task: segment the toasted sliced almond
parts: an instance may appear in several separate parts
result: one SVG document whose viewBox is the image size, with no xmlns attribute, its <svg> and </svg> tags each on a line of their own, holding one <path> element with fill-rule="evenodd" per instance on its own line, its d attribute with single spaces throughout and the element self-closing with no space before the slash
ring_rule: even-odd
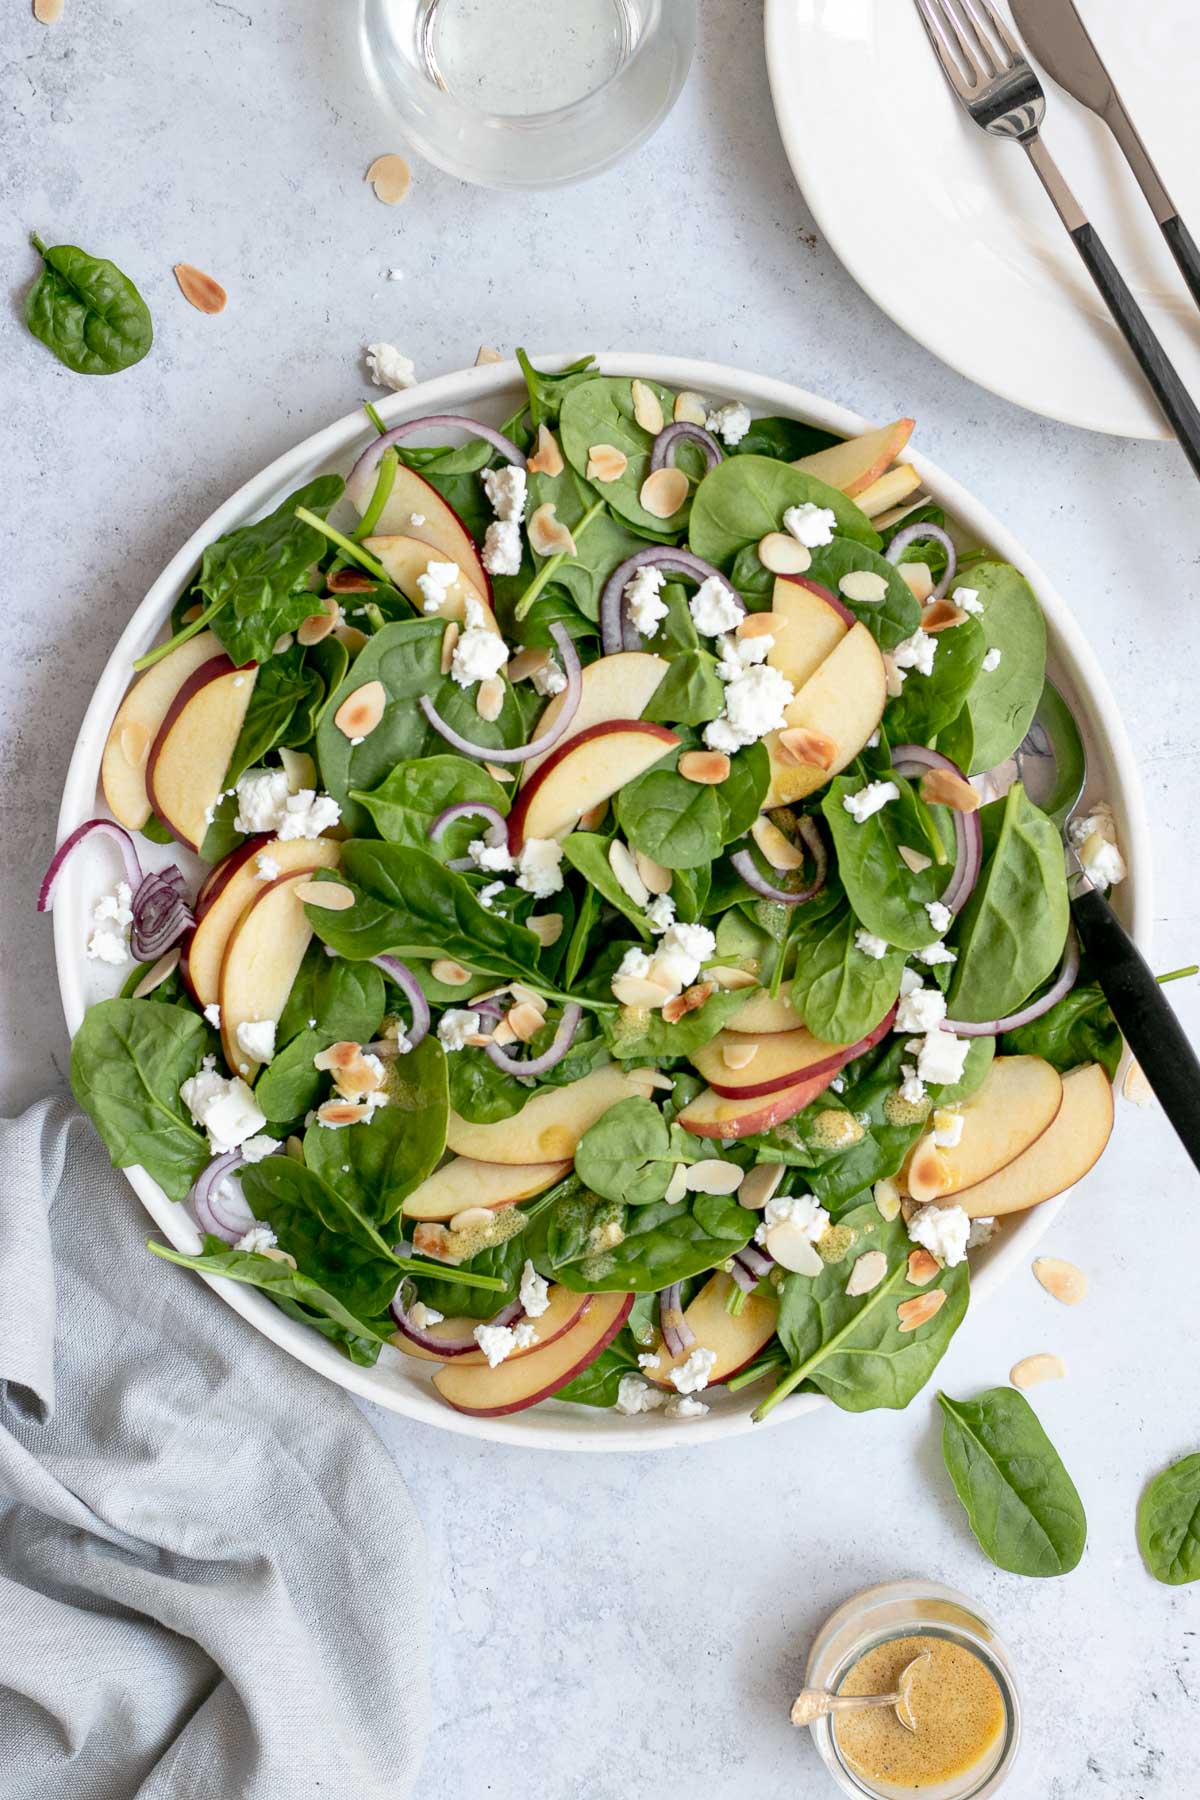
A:
<svg viewBox="0 0 1200 1800">
<path fill-rule="evenodd" d="M 701 1159 L 686 1170 L 686 1185 L 689 1191 L 717 1195 L 732 1194 L 740 1188 L 745 1172 L 737 1163 L 718 1158 Z"/>
<path fill-rule="evenodd" d="M 460 963 L 452 959 L 438 958 L 431 963 L 430 972 L 434 979 L 444 985 L 459 986 L 470 982 L 472 978 L 471 972 Z"/>
<path fill-rule="evenodd" d="M 887 594 L 887 579 L 882 575 L 872 570 L 850 570 L 839 580 L 839 590 L 845 598 L 861 603 L 877 604 L 883 601 Z"/>
<path fill-rule="evenodd" d="M 760 985 L 756 975 L 750 971 L 738 967 L 717 965 L 710 967 L 706 972 L 707 977 L 712 980 L 717 986 L 726 991 L 736 991 Z"/>
<path fill-rule="evenodd" d="M 654 517 L 665 520 L 676 514 L 688 498 L 689 484 L 686 474 L 681 470 L 674 467 L 661 467 L 647 476 L 640 489 L 639 500 L 643 509 Z"/>
<path fill-rule="evenodd" d="M 355 905 L 355 897 L 352 890 L 343 884 L 335 881 L 324 882 L 313 880 L 297 883 L 293 891 L 298 900 L 321 910 L 338 911 L 348 910 Z"/>
<path fill-rule="evenodd" d="M 1021 1359 L 1011 1368 L 1009 1378 L 1012 1385 L 1022 1390 L 1046 1381 L 1066 1379 L 1066 1368 L 1063 1359 L 1054 1354 L 1038 1353 Z"/>
<path fill-rule="evenodd" d="M 447 1262 L 454 1260 L 453 1251 L 449 1232 L 444 1224 L 421 1221 L 413 1230 L 413 1247 L 419 1254 Z"/>
<path fill-rule="evenodd" d="M 1154 1092 L 1139 1062 L 1135 1059 L 1131 1059 L 1122 1084 L 1123 1097 L 1139 1107 L 1147 1107 L 1154 1103 Z"/>
<path fill-rule="evenodd" d="M 1032 1266 L 1035 1277 L 1047 1292 L 1057 1300 L 1066 1305 L 1077 1305 L 1087 1296 L 1088 1282 L 1086 1275 L 1077 1266 L 1066 1260 L 1052 1257 L 1038 1257 L 1033 1262 Z"/>
<path fill-rule="evenodd" d="M 900 1334 L 911 1333 L 930 1321 L 941 1308 L 947 1297 L 945 1290 L 939 1287 L 901 1303 L 896 1307 Z"/>
<path fill-rule="evenodd" d="M 777 749 L 781 760 L 787 763 L 813 766 L 827 770 L 831 769 L 838 753 L 838 748 L 833 739 L 826 734 L 808 727 L 794 726 L 780 732 L 777 741 Z"/>
<path fill-rule="evenodd" d="M 335 627 L 333 635 L 345 648 L 351 657 L 357 656 L 367 643 L 367 634 L 360 629 L 353 626 L 343 624 Z"/>
<path fill-rule="evenodd" d="M 677 1164 L 672 1174 L 663 1197 L 665 1202 L 669 1204 L 677 1204 L 683 1200 L 688 1190 L 687 1185 L 687 1178 L 688 1170 L 685 1164 Z"/>
<path fill-rule="evenodd" d="M 636 851 L 635 860 L 639 876 L 650 893 L 656 895 L 669 893 L 672 885 L 672 872 L 640 851 Z"/>
<path fill-rule="evenodd" d="M 639 426 L 653 436 L 657 436 L 663 429 L 665 423 L 662 405 L 655 391 L 641 380 L 634 379 L 631 384 L 631 395 L 634 417 Z"/>
<path fill-rule="evenodd" d="M 557 913 L 530 915 L 526 921 L 526 926 L 535 936 L 543 947 L 550 947 L 561 938 L 564 925 L 563 915 Z"/>
<path fill-rule="evenodd" d="M 750 640 L 762 636 L 772 636 L 787 624 L 777 613 L 769 612 L 747 613 L 743 616 L 736 629 L 736 637 Z"/>
<path fill-rule="evenodd" d="M 517 1035 L 506 1018 L 502 1018 L 495 1027 L 489 1041 L 502 1048 L 506 1047 L 518 1041 Z"/>
<path fill-rule="evenodd" d="M 636 1009 L 656 1010 L 663 1007 L 671 997 L 668 988 L 645 977 L 633 975 L 616 976 L 611 983 L 613 995 L 621 1005 Z"/>
<path fill-rule="evenodd" d="M 763 1162 L 756 1165 L 746 1173 L 737 1191 L 739 1204 L 751 1210 L 762 1210 L 778 1190 L 787 1168 L 783 1164 Z"/>
<path fill-rule="evenodd" d="M 760 1047 L 757 1041 L 751 1040 L 743 1044 L 727 1043 L 722 1049 L 722 1059 L 726 1067 L 732 1070 L 739 1070 L 749 1066 L 758 1053 Z"/>
<path fill-rule="evenodd" d="M 527 1043 L 540 1031 L 545 1021 L 542 1011 L 538 1007 L 527 1002 L 523 1002 L 510 1009 L 504 1019 L 519 1041 Z"/>
<path fill-rule="evenodd" d="M 603 484 L 611 483 L 620 479 L 628 465 L 628 458 L 618 447 L 608 444 L 597 444 L 590 447 L 586 472 L 587 479 Z"/>
<path fill-rule="evenodd" d="M 923 610 L 921 620 L 921 627 L 926 633 L 933 634 L 961 625 L 967 618 L 967 613 L 949 600 L 941 599 L 926 606 Z"/>
<path fill-rule="evenodd" d="M 291 1254 L 282 1249 L 277 1245 L 264 1248 L 258 1253 L 272 1260 L 285 1264 L 295 1271 L 298 1267 L 296 1260 Z"/>
<path fill-rule="evenodd" d="M 637 907 L 644 907 L 649 900 L 650 892 L 639 873 L 636 860 L 626 844 L 621 839 L 612 839 L 608 851 L 608 861 L 613 874 L 622 891 Z"/>
<path fill-rule="evenodd" d="M 802 575 L 810 568 L 812 560 L 811 551 L 788 533 L 773 530 L 758 541 L 757 552 L 760 561 L 769 572 L 781 575 Z"/>
<path fill-rule="evenodd" d="M 490 1226 L 493 1222 L 492 1215 L 488 1208 L 472 1205 L 450 1219 L 449 1226 L 451 1232 L 472 1231 Z"/>
<path fill-rule="evenodd" d="M 873 1198 L 877 1209 L 884 1220 L 890 1222 L 898 1216 L 900 1210 L 901 1198 L 896 1182 L 890 1178 L 883 1178 L 875 1183 L 873 1190 Z"/>
<path fill-rule="evenodd" d="M 387 704 L 387 692 L 380 680 L 373 680 L 352 692 L 334 714 L 333 724 L 352 742 L 365 737 L 375 730 L 382 718 Z"/>
<path fill-rule="evenodd" d="M 312 1061 L 313 1067 L 319 1071 L 334 1074 L 335 1078 L 354 1068 L 362 1055 L 362 1046 L 354 1040 L 341 1040 L 314 1054 Z"/>
<path fill-rule="evenodd" d="M 759 814 L 751 828 L 751 835 L 764 857 L 774 870 L 781 872 L 802 868 L 804 860 L 803 852 L 788 839 L 783 832 L 764 815 Z"/>
<path fill-rule="evenodd" d="M 304 1149 L 302 1140 L 297 1135 L 289 1135 L 285 1142 L 285 1154 L 293 1160 L 304 1163 Z"/>
<path fill-rule="evenodd" d="M 543 996 L 518 981 L 514 981 L 510 985 L 509 990 L 515 1002 L 534 1006 L 544 1016 L 547 1010 L 547 1001 Z"/>
<path fill-rule="evenodd" d="M 538 556 L 547 557 L 559 554 L 577 555 L 577 547 L 569 529 L 556 518 L 556 503 L 547 502 L 539 506 L 528 521 L 528 537 L 531 546 Z"/>
<path fill-rule="evenodd" d="M 403 201 L 409 191 L 412 177 L 409 165 L 402 156 L 393 153 L 383 155 L 375 159 L 366 172 L 365 178 L 373 187 L 376 197 L 384 204 L 394 206 Z"/>
<path fill-rule="evenodd" d="M 181 955 L 181 946 L 175 946 L 158 959 L 146 972 L 133 990 L 131 998 L 137 1000 L 145 998 L 170 977 L 178 966 Z"/>
<path fill-rule="evenodd" d="M 499 363 L 505 360 L 501 352 L 489 345 L 481 345 L 477 353 L 475 363 L 476 367 Z"/>
<path fill-rule="evenodd" d="M 676 395 L 673 405 L 673 417 L 676 422 L 685 422 L 705 427 L 707 418 L 707 407 L 703 397 L 693 391 L 685 390 Z"/>
<path fill-rule="evenodd" d="M 297 629 L 296 639 L 303 647 L 311 647 L 326 638 L 342 620 L 341 605 L 331 595 L 320 599 L 318 603 L 321 610 L 306 618 Z"/>
<path fill-rule="evenodd" d="M 517 779 L 519 770 L 511 766 L 507 766 L 488 761 L 483 764 L 485 770 L 496 780 L 502 783 L 508 783 Z"/>
<path fill-rule="evenodd" d="M 908 846 L 900 845 L 898 849 L 898 855 L 912 873 L 920 873 L 932 866 L 932 861 L 931 857 Z"/>
<path fill-rule="evenodd" d="M 373 592 L 376 585 L 372 578 L 363 571 L 350 567 L 342 567 L 331 572 L 326 580 L 330 590 L 337 594 Z"/>
<path fill-rule="evenodd" d="M 503 708 L 505 693 L 505 685 L 501 676 L 497 675 L 485 679 L 479 683 L 476 699 L 476 709 L 478 716 L 486 722 L 493 722 L 498 719 Z"/>
<path fill-rule="evenodd" d="M 687 751 L 679 759 L 677 766 L 678 773 L 685 779 L 700 785 L 719 785 L 727 779 L 731 770 L 730 757 L 723 751 Z"/>
<path fill-rule="evenodd" d="M 700 1009 L 714 990 L 713 983 L 705 981 L 693 985 L 680 994 L 668 999 L 662 1008 L 663 1018 L 669 1023 L 674 1023 L 691 1012 Z"/>
<path fill-rule="evenodd" d="M 122 756 L 133 769 L 141 768 L 146 763 L 151 745 L 150 732 L 138 722 L 131 722 L 123 727 L 119 735 L 119 746 Z"/>
<path fill-rule="evenodd" d="M 63 0 L 33 0 L 33 15 L 38 22 L 47 23 L 54 23 L 61 19 L 63 11 Z"/>
<path fill-rule="evenodd" d="M 528 473 L 539 473 L 553 479 L 562 474 L 565 465 L 557 440 L 547 426 L 543 422 L 538 428 L 536 448 L 534 454 L 527 458 L 526 466 Z"/>
<path fill-rule="evenodd" d="M 227 294 L 223 287 L 211 277 L 192 265 L 184 263 L 175 264 L 173 271 L 180 289 L 186 300 L 197 310 L 207 315 L 219 314 L 227 305 Z"/>
<path fill-rule="evenodd" d="M 847 1297 L 860 1297 L 874 1290 L 886 1277 L 888 1268 L 886 1254 L 878 1249 L 861 1254 L 856 1260 L 844 1291 Z"/>
<path fill-rule="evenodd" d="M 550 651 L 545 647 L 527 646 L 518 651 L 508 664 L 507 675 L 510 683 L 515 684 L 529 678 L 546 667 L 550 659 Z"/>
<path fill-rule="evenodd" d="M 441 647 L 440 666 L 442 674 L 448 673 L 451 667 L 455 648 L 460 636 L 460 624 L 456 621 L 450 621 L 446 624 L 443 634 Z"/>
<path fill-rule="evenodd" d="M 204 609 L 199 603 L 195 603 L 184 610 L 181 616 L 181 624 L 189 624 L 194 622 L 200 618 Z"/>
<path fill-rule="evenodd" d="M 776 1263 L 793 1273 L 814 1277 L 822 1273 L 825 1265 L 816 1247 L 802 1230 L 792 1220 L 784 1220 L 768 1229 L 763 1246 Z"/>
<path fill-rule="evenodd" d="M 903 562 L 897 566 L 897 574 L 906 582 L 914 596 L 922 606 L 928 600 L 936 585 L 929 566 L 922 562 Z"/>
<path fill-rule="evenodd" d="M 332 1100 L 324 1103 L 317 1109 L 317 1119 L 330 1127 L 349 1126 L 367 1120 L 371 1115 L 371 1109 L 366 1102 L 354 1102 L 346 1100 Z"/>
<path fill-rule="evenodd" d="M 907 1262 L 907 1279 L 910 1285 L 924 1287 L 940 1271 L 941 1263 L 926 1249 L 922 1247 L 910 1252 Z"/>
<path fill-rule="evenodd" d="M 595 832 L 603 821 L 607 813 L 609 804 L 608 800 L 602 800 L 580 815 L 577 829 L 587 832 Z"/>
<path fill-rule="evenodd" d="M 928 770 L 922 778 L 920 786 L 921 795 L 927 804 L 943 804 L 960 813 L 968 814 L 978 809 L 981 804 L 981 795 L 967 780 L 950 770 L 937 768 Z"/>
</svg>

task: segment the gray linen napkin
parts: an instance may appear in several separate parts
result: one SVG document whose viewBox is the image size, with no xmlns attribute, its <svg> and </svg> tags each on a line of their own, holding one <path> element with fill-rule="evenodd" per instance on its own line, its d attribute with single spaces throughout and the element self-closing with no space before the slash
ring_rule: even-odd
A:
<svg viewBox="0 0 1200 1800">
<path fill-rule="evenodd" d="M 148 1221 L 83 1117 L 63 1098 L 0 1124 L 0 1796 L 17 1800 L 366 1800 L 401 1800 L 416 1778 L 427 1727 L 424 1553 L 419 1521 L 386 1453 L 349 1398 L 257 1335 L 197 1279 L 145 1251 Z"/>
</svg>

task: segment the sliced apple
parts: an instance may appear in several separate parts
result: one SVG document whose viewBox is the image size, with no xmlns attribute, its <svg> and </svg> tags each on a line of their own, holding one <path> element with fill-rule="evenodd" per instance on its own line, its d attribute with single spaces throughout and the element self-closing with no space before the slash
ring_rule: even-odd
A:
<svg viewBox="0 0 1200 1800">
<path fill-rule="evenodd" d="M 410 536 L 431 547 L 437 559 L 454 561 L 468 581 L 485 596 L 491 610 L 491 584 L 471 534 L 448 502 L 416 471 L 399 464 L 391 492 L 376 526 L 377 537 Z M 375 477 L 373 472 L 365 482 L 347 482 L 347 496 L 362 514 L 366 510 L 374 491 Z"/>
<path fill-rule="evenodd" d="M 198 852 L 221 794 L 225 776 L 247 711 L 257 675 L 254 663 L 239 669 L 222 653 L 205 661 L 185 679 L 170 704 L 149 753 L 145 782 L 152 809 L 181 842 Z"/>
<path fill-rule="evenodd" d="M 773 996 L 764 988 L 753 994 L 740 1006 L 726 1029 L 735 1038 L 745 1036 L 759 1037 L 795 1030 L 800 1020 L 790 1001 L 791 981 L 782 983 L 778 995 Z"/>
<path fill-rule="evenodd" d="M 492 1163 L 459 1157 L 443 1165 L 415 1189 L 403 1203 L 404 1218 L 419 1221 L 446 1221 L 471 1206 L 493 1208 L 504 1207 L 542 1192 L 567 1174 L 571 1166 L 569 1159 L 529 1165 Z"/>
<path fill-rule="evenodd" d="M 508 818 L 509 851 L 515 856 L 528 838 L 548 839 L 562 837 L 576 827 L 582 815 L 611 797 L 659 761 L 681 741 L 669 728 L 630 717 L 599 723 L 549 752 L 541 767 L 517 795 Z"/>
<path fill-rule="evenodd" d="M 510 1357 L 495 1368 L 476 1365 L 463 1368 L 461 1357 L 434 1373 L 433 1384 L 442 1397 L 454 1410 L 477 1417 L 499 1416 L 523 1410 L 552 1395 L 591 1364 L 615 1338 L 632 1310 L 634 1295 L 603 1293 L 592 1296 L 592 1303 L 572 1327 L 552 1343 L 520 1357 Z"/>
<path fill-rule="evenodd" d="M 768 1131 L 800 1111 L 827 1088 L 837 1071 L 830 1070 L 794 1085 L 763 1096 L 732 1098 L 718 1094 L 710 1087 L 706 1088 L 680 1112 L 678 1122 L 686 1130 L 705 1138 L 738 1139 Z"/>
<path fill-rule="evenodd" d="M 882 517 L 915 494 L 921 485 L 921 478 L 912 465 L 905 463 L 886 471 L 878 479 L 856 496 L 856 503 L 868 518 L 882 521 Z"/>
<path fill-rule="evenodd" d="M 280 841 L 261 834 L 243 844 L 217 865 L 203 906 L 181 962 L 182 977 L 201 1008 L 219 1000 L 223 964 L 232 933 L 248 908 L 262 897 L 269 884 L 260 876 L 257 857 L 264 854 L 278 865 L 278 875 L 271 880 L 321 867 L 336 868 L 340 855 L 340 844 L 330 839 Z"/>
<path fill-rule="evenodd" d="M 419 612 L 423 611 L 424 599 L 417 579 L 425 573 L 431 559 L 439 560 L 439 553 L 427 542 L 411 536 L 373 536 L 365 540 L 363 547 L 378 559 L 394 583 Z M 446 591 L 446 598 L 435 615 L 440 619 L 465 620 L 467 599 L 475 599 L 483 610 L 483 625 L 498 634 L 499 627 L 493 612 L 489 593 L 477 587 L 461 569 L 459 578 Z"/>
<path fill-rule="evenodd" d="M 219 995 L 222 1049 L 229 1067 L 252 1082 L 259 1066 L 238 1044 L 238 1026 L 254 1021 L 279 1020 L 312 937 L 312 929 L 296 891 L 324 863 L 310 857 L 310 866 L 265 884 L 232 929 L 222 963 Z"/>
<path fill-rule="evenodd" d="M 917 1201 L 925 1204 L 957 1195 L 961 1190 L 978 1186 L 1008 1167 L 1046 1132 L 1060 1112 L 1063 1102 L 1063 1081 L 1057 1070 L 1037 1056 L 996 1056 L 981 1087 L 959 1107 L 965 1124 L 958 1145 L 938 1148 L 928 1134 L 916 1144 L 900 1177 L 901 1188 Z"/>
<path fill-rule="evenodd" d="M 860 621 L 842 640 L 790 703 L 786 715 L 788 727 L 804 727 L 830 740 L 837 748 L 829 768 L 814 764 L 789 762 L 781 750 L 778 733 L 770 733 L 765 740 L 771 759 L 771 781 L 763 810 L 795 802 L 822 787 L 855 759 L 881 722 L 887 697 L 887 681 L 883 658 L 868 628 Z"/>
<path fill-rule="evenodd" d="M 794 466 L 816 477 L 830 486 L 841 490 L 847 497 L 854 498 L 874 483 L 905 448 L 914 428 L 915 420 L 902 419 L 798 460 Z"/>
<path fill-rule="evenodd" d="M 588 1309 L 594 1297 L 587 1293 L 578 1293 L 555 1283 L 548 1290 L 548 1307 L 538 1318 L 529 1321 L 537 1333 L 537 1341 L 527 1346 L 514 1348 L 506 1360 L 510 1362 L 534 1354 L 547 1347 L 572 1329 Z M 457 1367 L 469 1367 L 487 1363 L 487 1358 L 480 1349 L 454 1359 Z"/>
<path fill-rule="evenodd" d="M 480 1321 L 466 1316 L 449 1316 L 434 1325 L 423 1327 L 424 1331 L 431 1337 L 444 1339 L 449 1344 L 471 1337 Z M 441 1363 L 451 1360 L 448 1355 L 443 1355 L 416 1343 L 400 1331 L 392 1332 L 390 1341 L 401 1352 L 415 1359 Z M 452 1359 L 460 1361 L 463 1355 L 473 1355 L 473 1352 L 461 1352 Z"/>
<path fill-rule="evenodd" d="M 625 651 L 598 658 L 583 669 L 579 704 L 565 735 L 553 749 L 522 764 L 520 785 L 524 786 L 550 756 L 561 750 L 575 738 L 599 724 L 618 719 L 640 718 L 669 668 L 667 661 L 657 655 L 640 651 Z M 550 730 L 561 714 L 566 695 L 557 695 L 551 699 L 539 717 L 533 736 L 541 736 Z"/>
<path fill-rule="evenodd" d="M 573 1158 L 581 1136 L 617 1102 L 635 1095 L 646 1097 L 655 1090 L 656 1071 L 641 1069 L 624 1072 L 609 1064 L 564 1087 L 537 1092 L 517 1114 L 494 1124 L 473 1124 L 450 1111 L 446 1146 L 457 1155 L 481 1161 L 517 1165 Z"/>
<path fill-rule="evenodd" d="M 114 818 L 128 829 L 138 830 L 147 822 L 152 810 L 146 776 L 151 749 L 169 710 L 184 683 L 203 665 L 221 654 L 221 646 L 214 635 L 207 630 L 184 642 L 144 673 L 127 692 L 112 723 L 102 757 L 101 784 L 105 800 Z"/>
<path fill-rule="evenodd" d="M 707 1381 L 713 1387 L 726 1381 L 751 1362 L 775 1334 L 779 1302 L 773 1290 L 758 1289 L 747 1297 L 740 1311 L 734 1314 L 727 1311 L 727 1302 L 734 1283 L 729 1275 L 719 1272 L 710 1278 L 682 1315 L 693 1336 L 695 1344 L 673 1357 L 659 1338 L 652 1346 L 661 1359 L 657 1367 L 643 1369 L 644 1378 L 655 1386 L 675 1390 L 670 1378 L 673 1370 L 687 1361 L 693 1347 L 700 1346 L 716 1353 L 716 1359 Z"/>
<path fill-rule="evenodd" d="M 1113 1089 L 1102 1066 L 1089 1063 L 1064 1075 L 1061 1109 L 1045 1131 L 1022 1153 L 991 1177 L 956 1192 L 948 1204 L 961 1206 L 972 1218 L 998 1216 L 1031 1208 L 1062 1193 L 1090 1171 L 1106 1147 L 1113 1127 Z"/>
<path fill-rule="evenodd" d="M 798 693 L 857 622 L 854 613 L 826 587 L 805 577 L 781 576 L 775 580 L 771 610 L 777 622 L 772 634 L 775 642 L 766 660 L 787 678 Z"/>
<path fill-rule="evenodd" d="M 890 1031 L 896 1010 L 894 1006 L 863 1040 L 847 1045 L 833 1045 L 819 1039 L 802 1027 L 757 1038 L 757 1052 L 750 1062 L 740 1067 L 730 1067 L 724 1053 L 729 1048 L 743 1053 L 749 1044 L 746 1035 L 734 1036 L 723 1031 L 692 1054 L 691 1062 L 717 1095 L 734 1099 L 756 1099 L 824 1075 L 831 1079 L 845 1063 L 873 1048 Z"/>
</svg>

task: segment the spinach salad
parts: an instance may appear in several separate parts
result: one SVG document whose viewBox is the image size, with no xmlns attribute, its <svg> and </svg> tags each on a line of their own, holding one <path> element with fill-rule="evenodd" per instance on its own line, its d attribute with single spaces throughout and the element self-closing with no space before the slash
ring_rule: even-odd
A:
<svg viewBox="0 0 1200 1800">
<path fill-rule="evenodd" d="M 123 876 L 95 905 L 86 950 L 124 984 L 89 1010 L 72 1044 L 71 1082 L 118 1166 L 141 1165 L 199 1224 L 201 1254 L 149 1247 L 175 1263 L 254 1286 L 361 1365 L 402 1354 L 430 1361 L 434 1386 L 451 1408 L 490 1417 L 550 1399 L 699 1419 L 721 1390 L 757 1386 L 759 1419 L 792 1392 L 821 1392 L 849 1411 L 906 1406 L 935 1370 L 969 1304 L 969 1252 L 1008 1214 L 1048 1199 L 1085 1174 L 1108 1140 L 1118 1033 L 1070 932 L 1063 844 L 1018 777 L 1045 676 L 1045 627 L 1027 582 L 980 547 L 965 554 L 901 457 L 911 420 L 844 443 L 800 423 L 578 364 L 546 374 L 520 358 L 529 391 L 503 429 L 439 414 L 378 432 L 346 479 L 325 475 L 208 548 L 163 642 L 140 660 L 103 752 L 104 817 L 86 822 L 58 851 L 38 903 L 47 909 L 77 842 L 107 834 Z M 193 852 L 179 864 L 140 852 L 137 838 Z"/>
</svg>

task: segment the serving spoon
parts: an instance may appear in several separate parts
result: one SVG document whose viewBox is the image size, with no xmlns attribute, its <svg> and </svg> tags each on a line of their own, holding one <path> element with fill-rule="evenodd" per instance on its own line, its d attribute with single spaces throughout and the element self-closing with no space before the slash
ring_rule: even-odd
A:
<svg viewBox="0 0 1200 1800">
<path fill-rule="evenodd" d="M 911 1686 L 917 1669 L 931 1657 L 927 1650 L 920 1653 L 901 1670 L 895 1692 L 877 1695 L 844 1695 L 820 1688 L 805 1688 L 793 1703 L 790 1715 L 791 1722 L 799 1727 L 809 1726 L 821 1717 L 838 1713 L 847 1713 L 885 1706 L 894 1707 L 898 1721 L 906 1730 L 915 1733 L 918 1727 L 911 1706 Z"/>
<path fill-rule="evenodd" d="M 1200 1062 L 1154 975 L 1100 889 L 1094 886 L 1080 865 L 1067 833 L 1087 781 L 1087 757 L 1082 735 L 1066 700 L 1048 680 L 1029 732 L 1011 759 L 977 783 L 987 799 L 1001 798 L 1019 778 L 1033 801 L 1052 818 L 1062 833 L 1071 871 L 1069 883 L 1072 917 L 1089 959 L 1089 967 L 1143 1072 L 1194 1165 L 1200 1170 Z"/>
</svg>

